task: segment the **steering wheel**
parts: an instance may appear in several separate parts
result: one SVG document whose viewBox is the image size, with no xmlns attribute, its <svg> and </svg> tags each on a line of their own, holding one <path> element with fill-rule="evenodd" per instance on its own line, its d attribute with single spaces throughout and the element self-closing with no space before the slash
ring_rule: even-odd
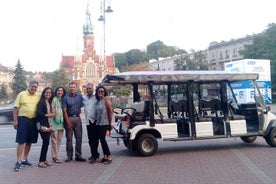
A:
<svg viewBox="0 0 276 184">
<path fill-rule="evenodd" d="M 122 110 L 122 114 L 127 114 L 128 116 L 132 116 L 136 111 L 136 109 L 131 107 L 127 107 L 123 109 Z M 127 111 L 130 110 L 130 112 Z"/>
</svg>

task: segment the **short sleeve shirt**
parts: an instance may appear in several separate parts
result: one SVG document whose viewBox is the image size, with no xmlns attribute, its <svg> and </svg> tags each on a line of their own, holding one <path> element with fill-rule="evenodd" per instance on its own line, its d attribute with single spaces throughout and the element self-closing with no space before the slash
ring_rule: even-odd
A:
<svg viewBox="0 0 276 184">
<path fill-rule="evenodd" d="M 18 114 L 18 116 L 23 116 L 29 118 L 35 118 L 36 116 L 36 111 L 37 105 L 40 99 L 40 93 L 36 92 L 34 95 L 30 94 L 28 90 L 24 91 L 23 91 L 18 94 L 15 101 L 15 105 L 13 105 L 19 109 Z"/>
<path fill-rule="evenodd" d="M 75 95 L 74 96 L 70 93 L 68 94 L 63 98 L 62 103 L 62 108 L 67 108 L 67 112 L 68 116 L 70 116 L 79 115 L 81 112 L 82 103 L 83 99 L 82 95 L 78 93 Z"/>
</svg>

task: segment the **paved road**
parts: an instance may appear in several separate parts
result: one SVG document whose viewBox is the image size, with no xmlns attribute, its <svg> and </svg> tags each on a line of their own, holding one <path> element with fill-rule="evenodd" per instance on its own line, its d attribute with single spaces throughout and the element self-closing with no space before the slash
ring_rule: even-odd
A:
<svg viewBox="0 0 276 184">
<path fill-rule="evenodd" d="M 153 157 L 140 157 L 134 153 L 129 153 L 122 143 L 118 146 L 114 140 L 109 140 L 110 149 L 113 157 L 113 162 L 109 165 L 105 165 L 98 163 L 92 165 L 87 162 L 81 163 L 73 161 L 69 163 L 55 164 L 51 167 L 47 168 L 37 168 L 40 149 L 40 143 L 33 146 L 30 155 L 29 160 L 37 165 L 32 168 L 23 168 L 18 172 L 14 172 L 13 169 L 15 162 L 15 148 L 3 146 L 0 150 L 0 183 L 11 184 L 72 184 L 76 183 L 85 184 L 123 184 L 127 183 L 136 184 L 200 184 L 264 184 L 276 184 L 276 155 L 275 148 L 269 147 L 263 138 L 259 137 L 253 144 L 245 144 L 238 138 L 209 140 L 176 142 L 163 142 L 159 141 L 159 150 Z M 14 138 L 7 138 L 14 135 L 10 127 L 5 129 L 1 128 L 1 134 L 5 132 L 9 134 L 6 138 L 14 143 Z M 89 150 L 86 137 L 84 137 L 83 152 L 84 157 L 89 157 Z M 64 144 L 61 148 L 61 157 L 64 161 L 66 157 Z M 50 152 L 48 156 L 50 161 Z"/>
<path fill-rule="evenodd" d="M 238 138 L 197 141 L 173 142 L 159 142 L 159 150 L 156 155 L 149 157 L 140 157 L 134 153 L 129 153 L 121 143 L 118 147 L 114 141 L 109 141 L 109 143 L 113 158 L 113 163 L 109 165 L 105 165 L 97 163 L 92 165 L 87 162 L 83 163 L 75 162 L 56 164 L 46 169 L 35 166 L 32 168 L 22 168 L 20 172 L 14 172 L 13 168 L 15 160 L 15 148 L 10 148 L 0 149 L 0 173 L 1 183 L 14 184 L 16 183 L 25 184 L 49 183 L 62 184 L 74 183 L 87 184 L 93 183 L 98 184 L 115 184 L 130 183 L 134 184 L 138 183 L 153 184 L 174 184 L 193 183 L 198 184 L 213 183 L 222 184 L 235 183 L 239 184 L 256 183 L 260 183 L 269 184 L 276 183 L 276 172 L 275 168 L 276 162 L 276 155 L 275 148 L 270 148 L 260 136 L 254 144 L 245 144 Z M 40 146 L 35 144 L 32 149 L 29 157 L 30 161 L 37 164 L 39 156 Z M 89 155 L 88 143 L 84 143 L 83 148 L 83 156 L 87 158 Z M 66 159 L 65 149 L 64 144 L 61 149 L 61 154 L 62 159 Z M 50 158 L 50 153 L 47 157 Z"/>
<path fill-rule="evenodd" d="M 258 138 L 254 144 L 246 144 L 238 139 L 226 139 L 178 142 L 159 142 L 159 150 L 157 154 L 151 157 L 140 157 L 133 153 L 129 153 L 122 144 L 118 146 L 113 142 L 109 143 L 113 158 L 113 162 L 109 165 L 105 165 L 98 163 L 92 165 L 87 162 L 81 163 L 73 161 L 69 163 L 55 164 L 51 167 L 47 168 L 39 168 L 35 166 L 32 168 L 23 168 L 18 172 L 14 172 L 13 169 L 15 158 L 15 149 L 1 149 L 0 152 L 0 173 L 1 183 L 10 184 L 18 183 L 23 184 L 51 183 L 60 184 L 76 183 L 85 184 L 122 184 L 127 183 L 138 184 L 179 184 L 188 183 L 203 184 L 207 183 L 214 184 L 226 184 L 230 183 L 241 184 L 261 184 L 259 183 L 268 184 L 276 183 L 276 173 L 275 169 L 276 161 L 276 154 L 275 149 L 268 146 L 262 138 Z M 29 160 L 37 164 L 40 146 L 33 146 Z M 83 146 L 83 157 L 89 157 L 88 146 L 86 142 Z M 62 159 L 65 159 L 65 147 L 62 145 L 61 152 Z"/>
</svg>

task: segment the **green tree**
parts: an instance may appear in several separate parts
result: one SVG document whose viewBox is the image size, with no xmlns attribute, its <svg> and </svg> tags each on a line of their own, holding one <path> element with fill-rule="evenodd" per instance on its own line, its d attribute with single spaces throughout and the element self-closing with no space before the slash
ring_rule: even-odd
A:
<svg viewBox="0 0 276 184">
<path fill-rule="evenodd" d="M 182 55 L 178 58 L 174 60 L 175 68 L 175 70 L 207 70 L 208 68 L 208 66 L 205 54 L 204 55 L 204 51 L 197 51 L 191 50 L 191 53 L 188 54 L 188 53 Z"/>
<path fill-rule="evenodd" d="M 115 67 L 117 67 L 121 72 L 122 67 L 128 66 L 127 58 L 125 53 L 114 53 L 116 54 L 112 54 L 114 55 L 115 63 Z"/>
<path fill-rule="evenodd" d="M 118 97 L 125 96 L 129 96 L 131 94 L 131 90 L 132 91 L 130 86 L 123 86 L 125 87 L 119 86 L 112 86 L 109 91 L 110 93 L 111 91 L 113 95 Z"/>
<path fill-rule="evenodd" d="M 172 56 L 185 53 L 186 51 L 181 49 L 177 49 L 177 48 L 173 46 L 169 46 L 165 45 L 162 41 L 159 40 L 152 43 L 147 46 L 147 52 L 150 58 L 158 59 L 160 57 L 172 57 Z"/>
<path fill-rule="evenodd" d="M 243 54 L 244 58 L 253 59 L 269 59 L 271 62 L 271 74 L 272 90 L 275 95 L 276 91 L 276 23 L 271 23 L 273 24 L 269 24 L 266 30 L 259 34 L 255 35 L 253 39 L 253 43 L 250 45 L 246 45 L 245 48 L 241 53 Z"/>
<path fill-rule="evenodd" d="M 138 49 L 133 49 L 131 50 L 127 52 L 126 52 L 125 56 L 126 54 L 126 60 L 127 58 L 128 65 L 137 64 L 141 62 L 147 61 L 148 59 L 148 57 L 147 53 L 142 51 Z"/>
<path fill-rule="evenodd" d="M 52 81 L 51 84 L 52 82 L 52 88 L 54 89 L 59 86 L 61 86 L 65 87 L 66 90 L 68 90 L 67 87 L 68 89 L 68 84 L 70 80 L 67 76 L 65 70 L 61 69 L 59 70 L 57 70 L 50 74 L 49 75 Z"/>
<path fill-rule="evenodd" d="M 129 52 L 121 53 L 115 53 L 113 54 L 115 59 L 115 66 L 121 71 L 130 66 L 134 64 L 137 64 L 150 61 L 148 60 L 151 59 L 157 59 L 160 57 L 172 57 L 170 56 L 185 54 L 186 52 L 185 50 L 181 49 L 179 49 L 173 46 L 169 46 L 165 45 L 162 41 L 159 40 L 147 45 L 147 49 L 146 52 L 138 49 L 134 49 L 127 51 Z"/>
<path fill-rule="evenodd" d="M 3 84 L 1 85 L 0 94 L 0 98 L 1 100 L 6 99 L 8 98 L 7 89 L 5 85 Z"/>
<path fill-rule="evenodd" d="M 19 59 L 15 67 L 16 68 L 14 72 L 15 76 L 14 74 L 12 88 L 14 97 L 21 92 L 21 91 L 26 90 L 27 86 L 27 85 L 26 81 L 27 83 L 26 72 L 24 70 L 22 65 L 21 64 L 20 60 Z"/>
</svg>

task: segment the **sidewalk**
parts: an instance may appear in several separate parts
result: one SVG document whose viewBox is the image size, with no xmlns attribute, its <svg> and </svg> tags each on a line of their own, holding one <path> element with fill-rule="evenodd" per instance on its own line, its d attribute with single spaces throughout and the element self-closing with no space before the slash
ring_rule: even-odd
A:
<svg viewBox="0 0 276 184">
<path fill-rule="evenodd" d="M 102 184 L 120 184 L 129 183 L 134 184 L 138 183 L 153 184 L 157 183 L 164 184 L 169 184 L 198 183 L 202 184 L 209 183 L 218 183 L 222 184 L 235 183 L 261 183 L 256 178 L 256 174 L 250 172 L 250 169 L 245 169 L 245 166 L 251 167 L 254 162 L 254 168 L 262 170 L 276 182 L 275 171 L 275 150 L 267 145 L 264 140 L 260 136 L 254 144 L 244 144 L 239 138 L 229 139 L 220 139 L 204 141 L 165 142 L 159 145 L 159 151 L 154 157 L 141 157 L 130 154 L 122 143 L 118 146 L 115 139 L 108 139 L 108 143 L 112 154 L 113 161 L 110 165 L 105 165 L 100 163 L 90 164 L 88 161 L 84 162 L 73 162 L 57 164 L 52 162 L 50 154 L 50 147 L 49 147 L 47 160 L 54 165 L 47 168 L 41 168 L 37 167 L 41 146 L 34 144 L 29 155 L 29 161 L 33 163 L 35 167 L 29 168 L 23 168 L 18 172 L 14 172 L 14 167 L 16 159 L 16 151 L 14 148 L 10 149 L 0 149 L 0 173 L 1 183 L 10 184 Z M 82 150 L 84 158 L 88 158 L 90 154 L 88 143 L 83 143 Z M 60 156 L 63 161 L 66 159 L 65 145 L 61 145 Z M 246 158 L 247 162 L 237 160 L 237 155 L 243 154 L 242 159 Z M 276 113 L 276 104 L 271 104 L 271 112 Z M 219 170 L 220 176 L 213 172 L 213 170 Z M 103 154 L 99 145 L 99 153 Z M 84 141 L 88 138 L 83 137 Z M 236 153 L 239 149 L 239 154 Z"/>
<path fill-rule="evenodd" d="M 51 158 L 50 151 L 50 147 L 49 147 L 47 160 L 54 165 L 46 168 L 41 168 L 37 166 L 41 147 L 39 146 L 33 145 L 28 160 L 35 165 L 32 168 L 22 167 L 19 172 L 15 172 L 14 168 L 16 157 L 16 149 L 10 149 L 0 150 L 0 160 L 1 164 L 0 166 L 1 174 L 0 172 L 1 183 L 10 184 L 41 184 L 45 183 L 50 184 L 50 183 L 57 184 L 71 184 L 78 183 L 82 184 L 89 183 L 105 183 L 109 178 L 115 170 L 126 157 L 125 156 L 127 153 L 126 149 L 122 149 L 122 143 L 119 147 L 115 142 L 109 142 L 110 149 L 112 150 L 112 155 L 113 161 L 110 165 L 105 165 L 101 163 L 90 164 L 88 161 L 84 162 L 80 162 L 72 161 L 68 163 L 64 162 L 60 164 L 54 163 Z M 83 157 L 86 158 L 90 157 L 90 153 L 88 143 L 83 144 Z M 63 162 L 66 158 L 65 146 L 61 145 L 60 156 Z M 98 151 L 102 154 L 101 149 Z"/>
<path fill-rule="evenodd" d="M 68 163 L 56 164 L 47 168 L 41 168 L 37 167 L 40 147 L 35 146 L 31 151 L 29 160 L 36 165 L 31 168 L 23 168 L 18 172 L 14 172 L 13 169 L 15 162 L 15 149 L 0 150 L 0 163 L 1 174 L 0 172 L 1 183 L 10 184 L 110 184 L 189 184 L 205 184 L 210 183 L 215 184 L 227 184 L 232 183 L 239 184 L 243 184 L 247 183 L 256 184 L 262 183 L 271 184 L 276 182 L 275 169 L 275 150 L 267 145 L 264 139 L 258 138 L 254 144 L 246 144 L 236 137 L 232 139 L 213 139 L 205 141 L 164 142 L 160 143 L 158 153 L 152 157 L 140 157 L 134 154 L 129 154 L 125 147 L 121 143 L 118 147 L 115 142 L 109 142 L 113 160 L 112 164 L 106 165 L 100 163 L 90 164 L 88 162 L 79 162 L 73 161 Z M 88 144 L 83 144 L 83 157 L 87 158 L 89 154 Z M 62 146 L 60 155 L 63 160 L 66 158 L 65 147 Z"/>
</svg>

